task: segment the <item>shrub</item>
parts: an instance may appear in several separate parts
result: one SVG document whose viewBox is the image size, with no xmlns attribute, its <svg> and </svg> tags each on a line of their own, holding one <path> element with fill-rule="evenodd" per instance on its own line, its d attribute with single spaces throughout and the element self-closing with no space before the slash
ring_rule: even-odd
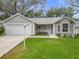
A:
<svg viewBox="0 0 79 59">
<path fill-rule="evenodd" d="M 74 38 L 79 38 L 79 34 L 78 34 L 74 36 L 76 37 Z"/>
<path fill-rule="evenodd" d="M 3 27 L 0 27 L 0 34 L 1 36 L 4 32 L 5 31 Z"/>
</svg>

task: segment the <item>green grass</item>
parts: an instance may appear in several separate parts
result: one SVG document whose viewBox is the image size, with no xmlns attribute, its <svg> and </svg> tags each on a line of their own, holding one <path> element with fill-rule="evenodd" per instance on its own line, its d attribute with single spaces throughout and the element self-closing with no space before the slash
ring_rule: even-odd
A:
<svg viewBox="0 0 79 59">
<path fill-rule="evenodd" d="M 44 38 L 46 39 L 42 38 L 44 39 L 38 38 L 28 38 L 26 41 L 26 46 L 24 49 L 23 46 L 21 43 L 22 46 L 21 46 L 16 49 L 15 47 L 15 51 L 14 49 L 13 52 L 10 54 L 6 54 L 8 55 L 3 57 L 8 57 L 6 58 L 8 59 L 13 59 L 11 58 L 16 59 L 79 59 L 79 38 L 75 39 L 76 38 L 64 38 L 54 39 L 50 39 Z M 16 50 L 16 54 L 14 54 L 14 50 L 15 52 Z M 5 58 L 3 58 L 3 59 L 7 59 Z M 19 54 L 18 52 L 19 50 Z M 13 54 L 15 55 L 12 55 Z M 16 58 L 13 58 L 14 57 Z"/>
</svg>

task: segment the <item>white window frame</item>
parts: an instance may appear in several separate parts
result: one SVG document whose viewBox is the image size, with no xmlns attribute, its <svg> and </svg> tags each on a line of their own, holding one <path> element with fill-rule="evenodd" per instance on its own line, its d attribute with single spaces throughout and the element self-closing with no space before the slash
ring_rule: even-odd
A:
<svg viewBox="0 0 79 59">
<path fill-rule="evenodd" d="M 69 28 L 69 24 L 68 23 L 64 23 L 62 24 L 63 28 L 62 26 L 62 32 L 69 32 Z M 67 25 L 68 27 L 66 28 L 65 29 L 64 25 Z M 66 31 L 63 30 L 68 30 Z"/>
</svg>

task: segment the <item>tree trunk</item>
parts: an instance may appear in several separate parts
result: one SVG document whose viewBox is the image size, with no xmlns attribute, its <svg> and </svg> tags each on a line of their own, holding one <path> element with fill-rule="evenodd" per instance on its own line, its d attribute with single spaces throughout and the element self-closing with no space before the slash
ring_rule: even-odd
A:
<svg viewBox="0 0 79 59">
<path fill-rule="evenodd" d="M 18 1 L 14 0 L 14 14 L 18 13 L 17 12 L 17 2 Z"/>
</svg>

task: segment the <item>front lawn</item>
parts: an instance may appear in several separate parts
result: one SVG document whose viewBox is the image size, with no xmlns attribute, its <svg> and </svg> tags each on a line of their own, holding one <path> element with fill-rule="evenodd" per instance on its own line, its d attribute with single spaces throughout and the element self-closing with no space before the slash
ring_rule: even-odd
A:
<svg viewBox="0 0 79 59">
<path fill-rule="evenodd" d="M 14 59 L 79 59 L 79 38 L 75 39 L 76 38 L 64 38 L 54 39 L 50 39 L 44 38 L 46 39 L 42 38 L 44 39 L 38 38 L 28 38 L 26 41 L 26 46 L 23 50 L 23 47 L 21 51 L 20 48 L 21 50 L 21 46 L 18 50 L 17 48 L 16 51 L 17 54 L 13 56 L 12 53 L 7 55 L 10 55 L 5 57 L 9 57 L 6 59 L 10 59 L 8 58 L 12 59 L 11 57 L 13 57 L 12 56 L 16 58 L 12 58 Z M 19 51 L 20 49 L 20 53 L 17 53 L 17 51 Z"/>
</svg>

